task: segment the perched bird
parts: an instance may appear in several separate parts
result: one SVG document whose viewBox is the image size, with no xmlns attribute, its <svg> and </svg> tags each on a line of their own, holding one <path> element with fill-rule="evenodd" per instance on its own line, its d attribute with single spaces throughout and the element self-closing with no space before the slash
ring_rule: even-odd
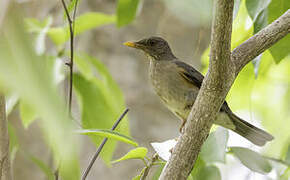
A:
<svg viewBox="0 0 290 180">
<path fill-rule="evenodd" d="M 159 37 L 151 37 L 135 42 L 125 42 L 124 45 L 142 50 L 148 57 L 150 61 L 149 73 L 151 82 L 155 91 L 167 108 L 169 109 L 182 120 L 182 124 L 180 128 L 181 133 L 201 86 L 204 76 L 198 71 L 191 66 L 179 60 L 172 52 L 167 42 L 163 39 Z M 222 126 L 235 132 L 244 137 L 253 143 L 259 146 L 263 146 L 268 141 L 272 141 L 273 136 L 243 120 L 234 114 L 229 107 L 225 100 L 214 122 L 216 124 Z"/>
</svg>

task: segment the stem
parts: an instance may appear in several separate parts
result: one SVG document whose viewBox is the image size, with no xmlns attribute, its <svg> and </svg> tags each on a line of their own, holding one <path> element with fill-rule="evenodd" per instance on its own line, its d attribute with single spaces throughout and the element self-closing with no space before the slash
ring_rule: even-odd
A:
<svg viewBox="0 0 290 180">
<path fill-rule="evenodd" d="M 101 144 L 98 148 L 96 152 L 91 160 L 82 177 L 82 180 L 85 180 L 93 165 L 95 161 L 99 155 L 104 146 L 108 139 L 109 138 L 104 138 L 104 139 Z M 127 113 L 128 113 L 129 109 L 127 108 L 121 115 L 115 123 L 111 129 L 112 131 L 115 130 L 118 125 Z"/>
<path fill-rule="evenodd" d="M 61 0 L 63 6 L 68 22 L 70 34 L 70 63 L 66 63 L 69 67 L 70 68 L 69 83 L 68 103 L 68 108 L 69 116 L 72 117 L 72 94 L 73 78 L 73 74 L 74 56 L 74 35 L 75 19 L 78 2 L 78 0 L 76 0 L 76 2 L 73 14 L 73 19 L 71 19 L 70 15 L 67 8 L 66 4 L 64 0 Z M 54 173 L 55 177 L 55 180 L 58 180 L 59 178 L 59 166 Z"/>
<path fill-rule="evenodd" d="M 11 168 L 9 153 L 9 143 L 8 124 L 6 114 L 5 102 L 5 98 L 4 95 L 0 94 L 0 180 L 10 180 L 12 179 Z"/>
<path fill-rule="evenodd" d="M 145 180 L 148 175 L 149 172 L 151 167 L 156 164 L 153 163 L 160 158 L 159 157 L 157 153 L 153 155 L 152 159 L 147 166 L 146 166 L 144 171 L 140 180 Z"/>
<path fill-rule="evenodd" d="M 72 100 L 72 93 L 73 79 L 73 75 L 74 57 L 74 39 L 75 21 L 76 12 L 77 10 L 78 0 L 76 0 L 76 2 L 73 14 L 73 19 L 71 19 L 71 17 L 69 13 L 66 5 L 64 1 L 65 0 L 61 0 L 62 4 L 64 8 L 65 12 L 68 22 L 70 34 L 70 63 L 66 64 L 69 66 L 70 70 L 69 80 L 69 84 L 68 105 L 69 113 L 71 116 Z"/>
</svg>

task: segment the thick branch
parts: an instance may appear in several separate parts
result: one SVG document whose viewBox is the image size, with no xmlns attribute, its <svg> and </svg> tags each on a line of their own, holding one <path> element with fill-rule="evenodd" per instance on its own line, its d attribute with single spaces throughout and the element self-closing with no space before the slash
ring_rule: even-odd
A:
<svg viewBox="0 0 290 180">
<path fill-rule="evenodd" d="M 230 58 L 230 48 L 232 24 L 233 0 L 215 0 L 215 13 L 212 25 L 211 48 L 210 61 L 209 70 L 205 78 L 200 91 L 190 114 L 187 120 L 184 133 L 179 139 L 167 164 L 160 177 L 161 180 L 186 180 L 191 171 L 203 143 L 206 139 L 216 114 L 220 108 L 231 85 L 234 79 L 234 70 L 233 70 Z"/>
<path fill-rule="evenodd" d="M 1 93 L 0 95 L 0 180 L 10 180 L 12 179 L 10 167 L 9 148 L 9 141 L 8 128 L 6 116 L 5 99 L 3 95 Z"/>
<path fill-rule="evenodd" d="M 236 74 L 238 74 L 243 67 L 257 56 L 263 52 L 277 42 L 288 34 L 290 33 L 290 10 L 289 10 L 285 12 L 285 13 L 272 23 L 247 40 L 239 46 L 233 50 L 232 55 L 232 60 L 234 61 L 236 68 Z"/>
</svg>

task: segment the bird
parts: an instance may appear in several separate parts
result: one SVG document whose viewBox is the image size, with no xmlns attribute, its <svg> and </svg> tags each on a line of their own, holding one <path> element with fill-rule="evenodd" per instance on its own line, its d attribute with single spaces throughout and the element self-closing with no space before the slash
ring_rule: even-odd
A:
<svg viewBox="0 0 290 180">
<path fill-rule="evenodd" d="M 190 65 L 178 59 L 173 53 L 167 41 L 160 37 L 153 36 L 151 37 L 145 38 L 138 41 L 130 41 L 123 43 L 124 45 L 141 50 L 146 54 L 150 62 L 149 69 L 149 77 L 155 91 L 165 106 L 179 118 L 182 122 L 179 130 L 181 134 L 185 124 L 203 81 L 204 77 L 200 72 Z M 266 145 L 265 143 L 274 139 L 272 135 L 263 130 L 256 127 L 234 114 L 228 105 L 225 100 L 213 123 L 231 130 L 247 139 L 254 144 L 260 146 Z"/>
</svg>

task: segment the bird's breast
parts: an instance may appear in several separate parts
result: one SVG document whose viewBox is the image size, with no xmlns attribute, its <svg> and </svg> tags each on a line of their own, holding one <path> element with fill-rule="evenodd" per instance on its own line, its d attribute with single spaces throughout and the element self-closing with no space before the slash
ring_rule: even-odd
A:
<svg viewBox="0 0 290 180">
<path fill-rule="evenodd" d="M 179 74 L 178 69 L 175 64 L 168 61 L 163 61 L 155 62 L 151 60 L 150 63 L 150 68 L 149 73 L 151 82 L 156 93 L 161 99 L 164 104 L 173 112 L 183 119 L 186 119 L 198 92 L 198 88 L 197 88 L 192 85 L 188 84 L 188 82 Z"/>
</svg>

